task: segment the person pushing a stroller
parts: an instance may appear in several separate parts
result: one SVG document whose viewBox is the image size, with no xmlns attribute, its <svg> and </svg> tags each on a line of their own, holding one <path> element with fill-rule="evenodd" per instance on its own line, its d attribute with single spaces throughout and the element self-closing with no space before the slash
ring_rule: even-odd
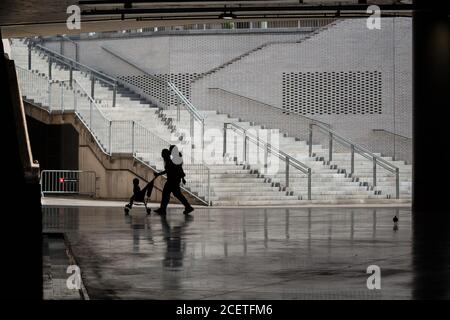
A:
<svg viewBox="0 0 450 320">
<path fill-rule="evenodd" d="M 147 208 L 147 204 L 145 200 L 145 194 L 147 191 L 147 197 L 150 197 L 153 187 L 155 179 L 162 175 L 167 174 L 167 181 L 163 188 L 161 204 L 159 209 L 155 210 L 155 213 L 166 214 L 166 209 L 169 202 L 171 192 L 185 207 L 184 214 L 187 215 L 194 210 L 182 193 L 180 187 L 180 183 L 186 184 L 185 175 L 182 167 L 183 161 L 181 153 L 175 145 L 171 145 L 169 149 L 163 149 L 161 155 L 164 160 L 164 171 L 155 174 L 154 178 L 141 190 L 139 186 L 139 179 L 133 179 L 133 194 L 130 199 L 130 201 L 125 207 L 125 214 L 128 214 L 128 211 L 131 210 L 134 202 L 144 202 L 148 215 L 151 211 L 151 209 Z"/>
<path fill-rule="evenodd" d="M 182 193 L 180 187 L 180 183 L 186 184 L 185 175 L 182 166 L 183 162 L 182 155 L 178 150 L 176 146 L 172 145 L 169 149 L 163 149 L 161 155 L 164 160 L 164 171 L 155 174 L 155 177 L 165 174 L 167 174 L 167 180 L 164 186 L 162 193 L 162 198 L 160 206 L 155 212 L 162 215 L 166 214 L 167 206 L 169 202 L 171 193 L 184 205 L 185 209 L 183 212 L 183 214 L 187 215 L 195 210 L 189 203 Z"/>
</svg>

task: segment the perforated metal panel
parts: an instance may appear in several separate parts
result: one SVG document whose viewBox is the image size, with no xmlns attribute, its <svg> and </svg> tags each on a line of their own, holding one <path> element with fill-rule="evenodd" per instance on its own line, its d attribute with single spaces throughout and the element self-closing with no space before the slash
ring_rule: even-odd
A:
<svg viewBox="0 0 450 320">
<path fill-rule="evenodd" d="M 287 111 L 305 115 L 348 114 L 382 114 L 382 75 L 380 71 L 343 71 L 337 72 L 331 71 L 329 72 L 299 72 L 283 73 L 282 82 L 282 107 Z"/>
</svg>

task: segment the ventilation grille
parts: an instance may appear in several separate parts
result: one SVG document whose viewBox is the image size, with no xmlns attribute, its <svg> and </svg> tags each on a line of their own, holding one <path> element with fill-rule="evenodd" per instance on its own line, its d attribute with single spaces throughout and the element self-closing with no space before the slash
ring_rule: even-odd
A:
<svg viewBox="0 0 450 320">
<path fill-rule="evenodd" d="M 377 71 L 343 71 L 341 72 L 317 72 L 283 73 L 282 92 L 282 106 L 286 111 L 306 115 L 357 114 L 382 114 L 382 81 L 381 72 Z"/>
<path fill-rule="evenodd" d="M 177 97 L 169 91 L 167 85 L 160 82 L 147 75 L 128 75 L 126 76 L 119 76 L 118 78 L 136 87 L 140 88 L 143 92 L 168 106 L 177 104 Z M 170 81 L 183 93 L 187 99 L 190 99 L 190 82 L 199 74 L 195 73 L 178 73 L 176 74 L 155 74 L 153 76 L 165 82 Z"/>
</svg>

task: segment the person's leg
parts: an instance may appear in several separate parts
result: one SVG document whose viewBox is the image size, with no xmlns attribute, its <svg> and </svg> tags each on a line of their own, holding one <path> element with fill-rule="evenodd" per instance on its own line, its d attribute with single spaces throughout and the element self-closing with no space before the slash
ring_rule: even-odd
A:
<svg viewBox="0 0 450 320">
<path fill-rule="evenodd" d="M 134 200 L 134 196 L 133 194 L 130 198 L 130 201 L 128 205 L 126 206 L 129 207 L 131 209 L 133 205 Z"/>
<path fill-rule="evenodd" d="M 170 200 L 170 194 L 172 191 L 169 183 L 165 182 L 167 183 L 165 184 L 162 192 L 162 197 L 160 207 L 156 212 L 165 212 L 167 207 Z"/>
<path fill-rule="evenodd" d="M 172 192 L 175 197 L 180 200 L 180 201 L 185 207 L 185 209 L 190 209 L 192 208 L 188 201 L 182 193 L 179 185 L 173 185 L 172 188 Z"/>
</svg>

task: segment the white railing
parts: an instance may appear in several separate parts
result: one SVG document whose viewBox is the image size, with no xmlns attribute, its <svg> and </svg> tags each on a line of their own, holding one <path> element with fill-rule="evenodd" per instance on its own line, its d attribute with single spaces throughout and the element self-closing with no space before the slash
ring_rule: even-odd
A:
<svg viewBox="0 0 450 320">
<path fill-rule="evenodd" d="M 45 59 L 39 61 L 39 68 L 43 68 L 48 78 L 52 80 L 55 72 L 61 67 L 67 70 L 67 78 L 71 85 L 75 77 L 76 71 L 81 72 L 82 77 L 86 77 L 86 79 L 89 83 L 91 97 L 95 99 L 99 90 L 104 86 L 112 89 L 105 92 L 108 94 L 102 97 L 104 103 L 112 107 L 116 107 L 117 81 L 115 78 L 111 77 L 79 62 L 54 51 L 41 45 L 36 41 L 30 38 L 26 40 L 28 48 L 28 70 L 33 70 L 36 62 L 32 58 L 31 52 L 33 49 L 45 56 Z M 41 66 L 43 61 L 44 61 L 45 66 Z"/>
</svg>

